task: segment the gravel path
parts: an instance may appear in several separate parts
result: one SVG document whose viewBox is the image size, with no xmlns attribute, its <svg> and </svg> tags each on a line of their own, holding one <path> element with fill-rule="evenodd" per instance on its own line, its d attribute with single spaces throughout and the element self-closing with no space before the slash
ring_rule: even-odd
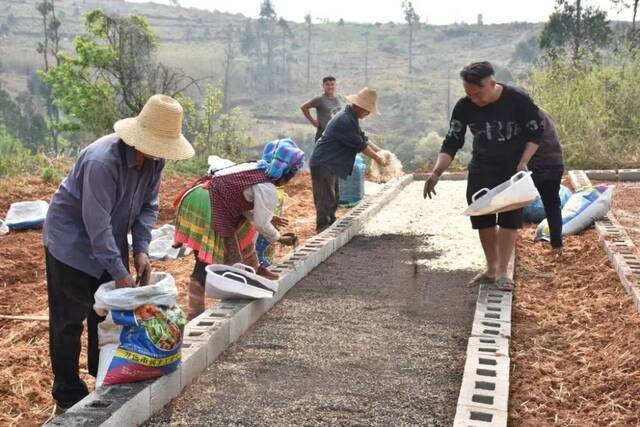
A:
<svg viewBox="0 0 640 427">
<path fill-rule="evenodd" d="M 473 316 L 475 293 L 462 285 L 480 268 L 481 248 L 466 219 L 459 214 L 464 206 L 464 182 L 441 182 L 437 200 L 422 201 L 422 182 L 412 184 L 374 218 L 363 233 L 315 270 L 257 323 L 177 399 L 149 422 L 150 426 L 183 425 L 232 426 L 373 425 L 415 425 L 448 426 L 452 423 L 464 362 L 466 341 Z"/>
</svg>

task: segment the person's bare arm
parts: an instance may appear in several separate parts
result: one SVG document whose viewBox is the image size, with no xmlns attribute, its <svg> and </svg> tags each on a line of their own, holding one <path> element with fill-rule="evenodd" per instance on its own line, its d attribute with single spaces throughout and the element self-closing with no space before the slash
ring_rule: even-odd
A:
<svg viewBox="0 0 640 427">
<path fill-rule="evenodd" d="M 447 169 L 453 161 L 453 157 L 446 153 L 440 153 L 438 157 L 432 173 L 430 174 L 425 183 L 423 191 L 423 198 L 432 198 L 432 194 L 436 196 L 435 187 L 440 177 Z"/>
<path fill-rule="evenodd" d="M 383 166 L 385 166 L 386 162 L 386 160 L 382 157 L 372 148 L 370 143 L 368 143 L 366 148 L 362 152 L 362 154 L 370 158 L 375 161 L 379 164 Z"/>
<path fill-rule="evenodd" d="M 522 155 L 519 163 L 517 167 L 517 171 L 528 171 L 528 166 L 527 166 L 529 162 L 533 156 L 537 151 L 539 147 L 538 143 L 528 142 Z"/>
<path fill-rule="evenodd" d="M 309 122 L 315 127 L 318 128 L 320 125 L 318 120 L 312 116 L 310 112 L 311 104 L 311 100 L 301 105 L 300 109 Z"/>
<path fill-rule="evenodd" d="M 382 149 L 370 141 L 368 141 L 369 148 L 370 147 L 371 147 L 373 151 L 378 152 L 382 150 Z"/>
</svg>

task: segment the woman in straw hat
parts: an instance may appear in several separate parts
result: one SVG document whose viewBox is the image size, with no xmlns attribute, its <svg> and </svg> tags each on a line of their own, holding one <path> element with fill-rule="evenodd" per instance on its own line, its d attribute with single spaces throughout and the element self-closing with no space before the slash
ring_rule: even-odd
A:
<svg viewBox="0 0 640 427">
<path fill-rule="evenodd" d="M 258 264 L 255 244 L 258 232 L 269 241 L 290 245 L 296 242 L 295 236 L 283 236 L 273 224 L 273 214 L 278 202 L 277 188 L 286 185 L 304 165 L 304 154 L 290 138 L 271 142 L 266 145 L 261 162 L 244 163 L 219 170 L 196 181 L 192 187 L 178 197 L 175 206 L 179 207 L 174 239 L 177 245 L 185 244 L 194 250 L 196 261 L 189 288 L 189 304 L 187 318 L 192 319 L 204 311 L 204 285 L 206 277 L 205 266 L 213 263 L 230 265 L 240 262 L 255 268 L 258 274 L 275 280 L 278 276 Z M 278 219 L 276 225 L 286 225 L 286 221 Z"/>
<path fill-rule="evenodd" d="M 377 94 L 375 90 L 364 88 L 356 94 L 348 96 L 347 100 L 350 104 L 332 118 L 324 132 L 318 141 L 310 160 L 313 192 L 316 211 L 316 232 L 321 232 L 335 222 L 335 216 L 339 201 L 339 195 L 336 189 L 339 178 L 344 179 L 352 173 L 355 157 L 360 152 L 382 165 L 386 165 L 386 160 L 378 154 L 379 148 L 369 142 L 368 138 L 360 128 L 359 119 L 363 119 L 372 113 L 377 115 Z"/>
<path fill-rule="evenodd" d="M 194 154 L 193 148 L 181 133 L 183 109 L 177 101 L 168 96 L 154 95 L 147 102 L 138 116 L 119 121 L 114 125 L 115 133 L 102 137 L 85 148 L 53 197 L 46 217 L 43 236 L 45 248 L 50 330 L 50 354 L 54 378 L 52 394 L 60 411 L 70 407 L 88 394 L 87 386 L 78 376 L 78 368 L 83 322 L 87 318 L 88 330 L 88 371 L 93 376 L 97 375 L 98 354 L 97 323 L 102 320 L 93 312 L 94 294 L 100 284 L 115 279 L 117 287 L 132 287 L 149 282 L 151 269 L 147 253 L 151 239 L 151 233 L 157 218 L 159 189 L 164 159 L 177 160 L 191 158 Z M 129 272 L 129 258 L 127 236 L 130 230 L 133 237 L 134 264 L 139 280 L 135 281 Z"/>
</svg>

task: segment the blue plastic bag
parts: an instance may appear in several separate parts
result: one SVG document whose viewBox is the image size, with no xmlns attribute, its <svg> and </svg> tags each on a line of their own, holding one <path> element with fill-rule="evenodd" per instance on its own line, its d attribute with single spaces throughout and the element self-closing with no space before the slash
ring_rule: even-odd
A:
<svg viewBox="0 0 640 427">
<path fill-rule="evenodd" d="M 524 221 L 532 223 L 537 223 L 541 221 L 546 218 L 546 215 L 542 201 L 539 195 L 530 205 L 523 209 L 523 215 Z M 560 188 L 559 193 L 561 204 L 563 208 L 571 196 L 571 191 L 566 187 L 561 185 Z"/>
<path fill-rule="evenodd" d="M 364 196 L 364 186 L 366 165 L 361 155 L 357 155 L 355 159 L 354 166 L 352 172 L 352 174 L 345 179 L 340 179 L 339 184 L 339 193 L 340 198 L 339 202 L 341 206 L 351 207 L 358 203 Z"/>
</svg>

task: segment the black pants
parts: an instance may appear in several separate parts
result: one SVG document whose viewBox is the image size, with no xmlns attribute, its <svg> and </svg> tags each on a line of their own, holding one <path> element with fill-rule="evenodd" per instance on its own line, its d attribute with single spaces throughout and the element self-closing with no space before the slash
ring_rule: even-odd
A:
<svg viewBox="0 0 640 427">
<path fill-rule="evenodd" d="M 562 229 L 563 225 L 562 221 L 561 204 L 559 193 L 562 176 L 563 171 L 558 171 L 552 173 L 538 174 L 534 173 L 532 176 L 534 183 L 540 195 L 544 208 L 549 227 L 551 246 L 554 248 L 563 248 L 562 235 Z"/>
<path fill-rule="evenodd" d="M 336 213 L 339 201 L 339 177 L 324 167 L 311 167 L 311 173 L 314 203 L 316 210 L 316 232 L 320 233 L 336 221 Z"/>
<path fill-rule="evenodd" d="M 93 376 L 97 375 L 99 356 L 97 326 L 104 318 L 98 316 L 93 309 L 94 295 L 100 284 L 110 281 L 111 277 L 106 272 L 99 280 L 69 266 L 54 258 L 45 247 L 47 284 L 48 290 L 49 324 L 50 356 L 54 377 L 52 396 L 60 406 L 69 407 L 76 403 L 89 393 L 86 385 L 79 375 L 79 358 L 81 350 L 81 337 L 83 329 L 83 321 L 87 318 L 88 332 L 88 371 Z"/>
</svg>

